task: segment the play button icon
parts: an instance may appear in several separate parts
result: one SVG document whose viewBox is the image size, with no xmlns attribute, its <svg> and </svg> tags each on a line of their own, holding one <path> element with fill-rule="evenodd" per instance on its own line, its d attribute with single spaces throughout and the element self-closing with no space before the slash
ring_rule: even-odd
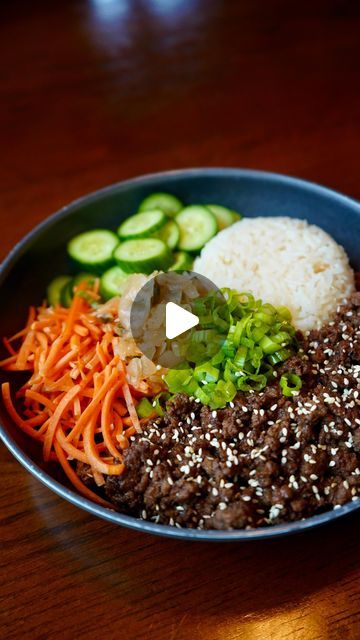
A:
<svg viewBox="0 0 360 640">
<path fill-rule="evenodd" d="M 150 277 L 137 274 L 129 277 L 129 294 L 123 295 L 120 304 L 119 318 L 121 326 L 130 333 L 132 339 L 135 343 L 138 353 L 143 355 L 154 364 L 167 369 L 175 368 L 192 363 L 210 361 L 219 350 L 227 335 L 227 328 L 230 324 L 230 314 L 225 296 L 212 282 L 203 276 L 194 272 L 171 272 L 165 273 L 161 272 Z M 216 326 L 221 326 L 221 335 L 217 335 Z M 130 349 L 133 354 L 135 349 Z"/>
<path fill-rule="evenodd" d="M 194 314 L 172 302 L 168 302 L 166 305 L 166 317 L 165 328 L 166 338 L 171 340 L 181 335 L 190 329 L 198 325 L 199 323 L 199 318 Z"/>
</svg>

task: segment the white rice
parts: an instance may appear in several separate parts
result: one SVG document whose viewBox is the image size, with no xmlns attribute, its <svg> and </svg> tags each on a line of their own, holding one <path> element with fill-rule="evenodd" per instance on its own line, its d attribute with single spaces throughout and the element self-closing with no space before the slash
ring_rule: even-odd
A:
<svg viewBox="0 0 360 640">
<path fill-rule="evenodd" d="M 317 328 L 327 322 L 336 311 L 337 306 L 350 296 L 355 288 L 354 275 L 344 249 L 322 229 L 305 221 L 286 217 L 259 217 L 244 219 L 225 229 L 208 242 L 195 262 L 194 271 L 204 275 L 220 287 L 229 287 L 241 292 L 251 292 L 257 297 L 276 306 L 284 305 L 290 309 L 295 326 L 302 330 Z"/>
</svg>

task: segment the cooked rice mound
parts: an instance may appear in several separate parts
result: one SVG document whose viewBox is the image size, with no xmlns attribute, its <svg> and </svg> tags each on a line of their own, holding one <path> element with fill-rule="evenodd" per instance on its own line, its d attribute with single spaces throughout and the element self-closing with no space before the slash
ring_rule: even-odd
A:
<svg viewBox="0 0 360 640">
<path fill-rule="evenodd" d="M 309 224 L 305 221 L 286 217 L 259 217 L 244 219 L 225 229 L 208 242 L 195 262 L 194 271 L 204 275 L 220 287 L 231 287 L 241 292 L 250 291 L 256 296 L 276 306 L 287 306 L 292 313 L 294 325 L 301 330 L 308 330 L 319 327 L 329 320 L 336 311 L 337 306 L 345 300 L 355 290 L 354 275 L 344 249 L 328 234 L 317 226 Z"/>
</svg>

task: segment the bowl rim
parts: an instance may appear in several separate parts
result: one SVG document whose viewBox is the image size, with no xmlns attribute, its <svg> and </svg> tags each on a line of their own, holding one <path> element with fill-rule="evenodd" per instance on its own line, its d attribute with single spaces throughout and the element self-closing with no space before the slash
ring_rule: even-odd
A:
<svg viewBox="0 0 360 640">
<path fill-rule="evenodd" d="M 54 493 L 76 506 L 107 521 L 141 532 L 178 539 L 198 541 L 244 541 L 268 539 L 302 532 L 335 520 L 354 512 L 360 507 L 360 501 L 349 502 L 335 509 L 301 520 L 252 529 L 216 530 L 190 529 L 167 525 L 162 525 L 123 514 L 96 504 L 57 481 L 29 457 L 9 434 L 4 425 L 0 423 L 0 439 L 22 466 Z M 5 280 L 11 269 L 25 252 L 32 241 L 55 222 L 83 205 L 101 198 L 115 191 L 121 191 L 133 186 L 151 186 L 152 183 L 169 178 L 214 177 L 234 177 L 255 180 L 261 179 L 270 182 L 301 188 L 327 198 L 330 198 L 350 207 L 360 214 L 360 204 L 356 200 L 317 183 L 279 173 L 230 167 L 195 167 L 150 173 L 113 183 L 76 199 L 61 208 L 38 224 L 16 243 L 0 265 L 0 284 Z"/>
</svg>

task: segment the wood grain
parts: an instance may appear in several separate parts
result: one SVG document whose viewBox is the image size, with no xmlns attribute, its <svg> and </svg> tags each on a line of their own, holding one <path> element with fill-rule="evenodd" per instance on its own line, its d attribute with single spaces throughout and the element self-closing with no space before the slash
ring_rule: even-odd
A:
<svg viewBox="0 0 360 640">
<path fill-rule="evenodd" d="M 359 43 L 359 2 L 329 0 L 291 3 L 281 0 L 243 2 L 215 0 L 99 0 L 68 2 L 29 2 L 13 0 L 0 8 L 2 171 L 0 181 L 1 257 L 36 223 L 73 198 L 117 180 L 150 171 L 189 166 L 246 166 L 300 175 L 360 198 L 358 149 L 360 140 Z M 63 502 L 27 474 L 1 446 L 0 535 L 0 637 L 9 640 L 21 638 L 44 640 L 63 638 L 194 640 L 357 640 L 359 636 L 359 603 L 360 551 L 358 541 L 359 516 L 307 534 L 273 542 L 234 544 L 181 543 L 143 535 L 104 523 Z"/>
</svg>

